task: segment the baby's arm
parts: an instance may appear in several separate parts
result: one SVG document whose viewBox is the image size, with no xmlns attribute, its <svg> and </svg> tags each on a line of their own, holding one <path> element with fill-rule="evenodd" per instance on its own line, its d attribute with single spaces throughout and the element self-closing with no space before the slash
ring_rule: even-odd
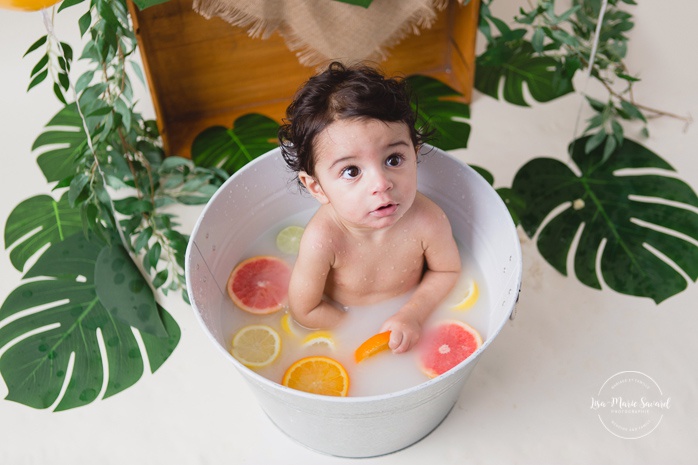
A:
<svg viewBox="0 0 698 465">
<path fill-rule="evenodd" d="M 298 256 L 292 272 L 289 288 L 289 304 L 291 313 L 296 321 L 308 329 L 333 328 L 343 319 L 344 312 L 323 299 L 324 289 L 334 258 L 333 251 L 321 229 L 310 223 L 306 229 L 303 235 Z"/>
<path fill-rule="evenodd" d="M 461 267 L 458 249 L 452 234 L 450 223 L 439 207 L 433 204 L 429 213 L 430 221 L 420 222 L 423 226 L 426 233 L 424 244 L 425 256 L 427 268 L 415 292 L 403 307 L 383 324 L 381 331 L 391 331 L 389 346 L 395 353 L 402 353 L 408 351 L 416 344 L 420 337 L 423 323 L 435 309 L 445 298 L 452 289 L 460 275 Z"/>
</svg>

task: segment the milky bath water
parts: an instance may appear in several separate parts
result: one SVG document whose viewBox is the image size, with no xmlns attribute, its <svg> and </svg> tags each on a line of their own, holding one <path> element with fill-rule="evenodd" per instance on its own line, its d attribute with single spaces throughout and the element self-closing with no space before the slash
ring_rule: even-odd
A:
<svg viewBox="0 0 698 465">
<path fill-rule="evenodd" d="M 280 383 L 287 368 L 302 357 L 321 355 L 338 360 L 347 370 L 350 380 L 349 396 L 368 396 L 384 394 L 409 388 L 430 379 L 420 368 L 418 358 L 419 346 L 404 354 L 393 354 L 389 351 L 384 351 L 357 363 L 354 359 L 354 352 L 361 343 L 380 331 L 382 323 L 397 311 L 409 299 L 411 292 L 388 300 L 361 307 L 345 307 L 346 316 L 340 327 L 317 331 L 305 329 L 293 321 L 287 308 L 268 315 L 254 315 L 237 308 L 231 299 L 224 299 L 221 312 L 223 333 L 231 350 L 233 336 L 243 327 L 253 324 L 265 324 L 275 330 L 281 338 L 281 353 L 269 366 L 251 369 L 274 382 Z M 462 269 L 459 281 L 452 292 L 425 323 L 424 329 L 445 320 L 457 320 L 467 323 L 478 331 L 484 341 L 488 336 L 489 318 L 487 288 L 480 271 L 469 253 L 460 245 Z M 316 209 L 311 208 L 286 218 L 263 233 L 243 252 L 242 259 L 263 255 L 271 255 L 283 259 L 292 267 L 295 260 L 295 255 L 282 253 L 275 245 L 276 235 L 287 226 L 305 226 Z M 453 310 L 454 306 L 464 297 L 472 281 L 478 284 L 479 296 L 474 305 L 466 310 Z M 231 272 L 238 262 L 229 264 Z"/>
</svg>

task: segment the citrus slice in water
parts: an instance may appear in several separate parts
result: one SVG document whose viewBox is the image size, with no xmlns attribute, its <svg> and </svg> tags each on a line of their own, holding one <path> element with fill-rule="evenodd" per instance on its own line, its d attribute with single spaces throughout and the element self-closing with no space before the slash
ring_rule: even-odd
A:
<svg viewBox="0 0 698 465">
<path fill-rule="evenodd" d="M 451 307 L 452 310 L 463 311 L 470 309 L 477 301 L 479 297 L 479 289 L 477 283 L 473 280 L 469 280 L 463 291 L 458 290 L 457 288 L 456 292 L 463 296 L 462 298 Z"/>
<path fill-rule="evenodd" d="M 282 328 L 287 334 L 291 336 L 297 337 L 299 336 L 298 331 L 298 325 L 293 319 L 290 313 L 286 313 L 281 317 L 280 324 Z"/>
<path fill-rule="evenodd" d="M 333 337 L 331 333 L 327 331 L 315 331 L 305 336 L 302 342 L 302 346 L 306 348 L 317 345 L 325 345 L 331 349 L 335 349 L 335 342 Z"/>
<path fill-rule="evenodd" d="M 355 351 L 355 361 L 358 363 L 365 359 L 385 350 L 389 349 L 390 331 L 386 331 L 375 335 L 363 342 Z"/>
<path fill-rule="evenodd" d="M 282 380 L 282 384 L 287 387 L 306 392 L 322 395 L 343 397 L 348 394 L 349 386 L 349 377 L 344 367 L 338 362 L 331 358 L 323 356 L 313 356 L 300 359 L 291 365 L 285 373 Z"/>
<path fill-rule="evenodd" d="M 281 349 L 281 341 L 278 333 L 273 329 L 266 325 L 250 325 L 244 327 L 237 332 L 233 339 L 231 353 L 236 359 L 245 365 L 252 368 L 260 368 L 269 365 L 279 356 Z"/>
<path fill-rule="evenodd" d="M 423 339 L 419 344 L 419 359 L 421 370 L 431 378 L 441 375 L 466 359 L 476 351 L 482 344 L 481 336 L 474 328 L 460 321 L 450 320 L 441 323 L 426 332 Z"/>
<path fill-rule="evenodd" d="M 271 256 L 256 256 L 243 261 L 236 266 L 230 275 L 227 285 L 227 290 L 230 297 L 239 308 L 245 311 L 256 314 L 268 314 L 282 309 L 286 301 L 291 272 L 289 265 L 281 259 Z"/>
<path fill-rule="evenodd" d="M 299 250 L 301 238 L 304 231 L 303 227 L 292 225 L 281 230 L 276 237 L 276 247 L 282 252 L 286 254 L 297 254 Z"/>
</svg>

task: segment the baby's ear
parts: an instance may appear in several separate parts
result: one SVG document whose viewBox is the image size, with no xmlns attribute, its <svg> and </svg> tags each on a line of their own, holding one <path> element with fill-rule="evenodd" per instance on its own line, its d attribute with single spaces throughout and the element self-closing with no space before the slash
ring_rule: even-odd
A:
<svg viewBox="0 0 698 465">
<path fill-rule="evenodd" d="M 329 200 L 325 194 L 321 186 L 317 180 L 312 176 L 301 170 L 298 174 L 298 178 L 312 196 L 322 204 L 328 204 Z"/>
</svg>

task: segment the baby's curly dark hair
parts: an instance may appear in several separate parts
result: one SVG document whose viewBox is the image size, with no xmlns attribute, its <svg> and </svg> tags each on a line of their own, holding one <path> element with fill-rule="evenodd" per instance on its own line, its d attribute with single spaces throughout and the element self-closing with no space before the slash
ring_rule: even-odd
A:
<svg viewBox="0 0 698 465">
<path fill-rule="evenodd" d="M 347 67 L 338 62 L 332 62 L 326 70 L 310 78 L 298 91 L 286 112 L 286 117 L 278 132 L 278 136 L 282 155 L 288 166 L 295 172 L 303 171 L 314 177 L 314 143 L 317 135 L 334 121 L 349 119 L 373 119 L 389 122 L 403 122 L 407 125 L 414 147 L 420 147 L 432 135 L 425 120 L 418 123 L 417 102 L 405 79 L 398 77 L 387 77 L 376 69 L 365 65 L 358 65 Z"/>
</svg>

